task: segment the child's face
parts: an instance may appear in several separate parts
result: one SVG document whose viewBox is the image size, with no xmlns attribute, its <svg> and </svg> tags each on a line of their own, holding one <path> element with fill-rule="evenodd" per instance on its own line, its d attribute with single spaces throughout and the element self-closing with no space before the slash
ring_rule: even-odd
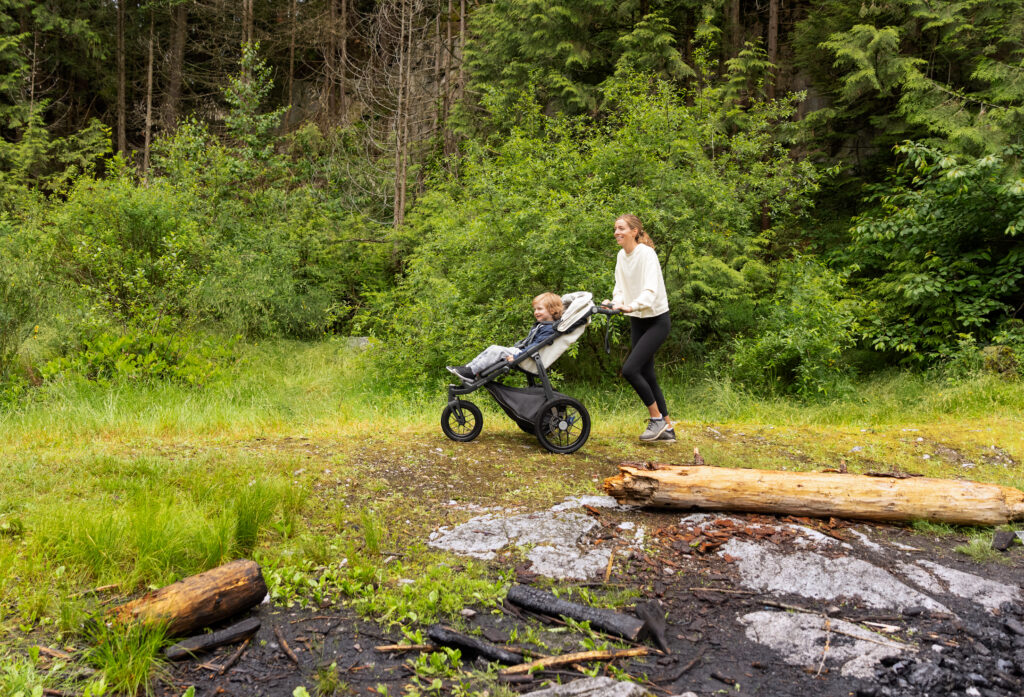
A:
<svg viewBox="0 0 1024 697">
<path fill-rule="evenodd" d="M 553 321 L 553 317 L 546 307 L 541 302 L 533 302 L 533 313 L 536 321 L 541 322 L 548 322 Z"/>
</svg>

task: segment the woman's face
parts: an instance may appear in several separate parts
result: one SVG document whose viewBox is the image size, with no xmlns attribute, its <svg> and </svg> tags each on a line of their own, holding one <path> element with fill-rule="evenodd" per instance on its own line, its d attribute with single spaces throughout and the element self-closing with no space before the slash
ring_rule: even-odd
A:
<svg viewBox="0 0 1024 697">
<path fill-rule="evenodd" d="M 617 243 L 623 247 L 631 246 L 635 242 L 636 235 L 629 227 L 624 219 L 619 219 L 615 221 L 614 230 L 614 236 Z"/>
<path fill-rule="evenodd" d="M 533 313 L 536 321 L 541 322 L 548 322 L 553 321 L 553 317 L 547 308 L 540 302 L 533 302 Z"/>
</svg>

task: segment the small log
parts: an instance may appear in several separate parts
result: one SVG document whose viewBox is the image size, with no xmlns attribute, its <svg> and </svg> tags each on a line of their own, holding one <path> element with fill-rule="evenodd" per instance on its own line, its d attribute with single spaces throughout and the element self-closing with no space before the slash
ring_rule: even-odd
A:
<svg viewBox="0 0 1024 697">
<path fill-rule="evenodd" d="M 165 623 L 169 636 L 183 636 L 191 634 L 205 627 L 241 614 L 257 604 L 265 597 L 267 590 L 260 568 L 256 563 L 248 560 L 237 560 L 205 572 L 186 578 L 127 603 L 111 609 L 109 613 L 112 618 L 125 622 L 140 621 L 148 623 Z"/>
<path fill-rule="evenodd" d="M 498 646 L 455 631 L 441 625 L 435 624 L 428 628 L 427 637 L 438 645 L 459 649 L 467 657 L 481 656 L 490 662 L 497 662 L 509 665 L 515 665 L 521 663 L 522 657 Z"/>
<path fill-rule="evenodd" d="M 853 474 L 720 468 L 707 466 L 665 467 L 648 471 L 622 464 L 619 474 L 604 481 L 603 489 L 621 504 L 661 508 L 718 510 L 821 517 L 837 517 L 889 522 L 905 522 L 917 519 L 967 525 L 997 525 L 1024 518 L 1024 492 L 1017 489 L 990 484 L 920 477 L 905 479 L 883 479 Z"/>
<path fill-rule="evenodd" d="M 644 622 L 634 616 L 603 609 L 598 609 L 560 599 L 549 593 L 524 585 L 512 585 L 507 594 L 507 598 L 510 602 L 532 611 L 555 616 L 561 615 L 577 621 L 587 621 L 592 628 L 618 635 L 637 642 L 644 627 Z"/>
<path fill-rule="evenodd" d="M 535 670 L 543 670 L 553 667 L 581 662 L 598 661 L 611 661 L 619 658 L 643 656 L 649 654 L 649 649 L 645 647 L 630 648 L 632 649 L 590 651 L 574 653 L 540 659 L 529 663 L 515 665 L 500 671 L 499 675 L 511 675 L 525 673 Z"/>
<path fill-rule="evenodd" d="M 248 639 L 261 627 L 261 621 L 257 618 L 248 618 L 218 631 L 194 636 L 177 643 L 165 649 L 164 653 L 169 660 L 176 661 L 190 658 L 200 653 L 228 644 Z"/>
</svg>

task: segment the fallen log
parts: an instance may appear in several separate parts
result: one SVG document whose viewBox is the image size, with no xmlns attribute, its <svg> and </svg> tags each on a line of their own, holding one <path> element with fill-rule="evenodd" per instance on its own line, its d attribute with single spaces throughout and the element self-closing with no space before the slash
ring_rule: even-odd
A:
<svg viewBox="0 0 1024 697">
<path fill-rule="evenodd" d="M 495 645 L 455 631 L 441 625 L 435 624 L 428 628 L 427 637 L 437 645 L 458 649 L 468 658 L 480 656 L 491 662 L 497 662 L 509 665 L 519 664 L 523 660 L 521 656 Z"/>
<path fill-rule="evenodd" d="M 614 650 L 599 650 L 574 653 L 540 659 L 527 663 L 515 665 L 500 671 L 499 675 L 506 676 L 525 673 L 535 670 L 543 670 L 551 667 L 598 660 L 609 661 L 619 658 L 645 656 L 650 652 L 646 647 L 639 647 L 630 649 Z"/>
<path fill-rule="evenodd" d="M 577 621 L 587 621 L 592 628 L 621 636 L 633 641 L 637 641 L 645 626 L 643 621 L 633 616 L 609 610 L 595 608 L 563 600 L 549 593 L 524 585 L 512 585 L 507 594 L 507 598 L 510 602 L 532 611 L 553 616 L 563 615 Z"/>
<path fill-rule="evenodd" d="M 109 615 L 114 619 L 126 622 L 139 621 L 166 625 L 169 636 L 180 636 L 192 634 L 205 627 L 241 614 L 260 602 L 266 596 L 267 588 L 259 566 L 254 562 L 247 560 L 237 560 L 216 568 L 184 579 L 109 610 Z"/>
<path fill-rule="evenodd" d="M 168 659 L 174 661 L 182 660 L 193 657 L 197 654 L 228 644 L 248 639 L 261 627 L 261 621 L 257 618 L 248 618 L 218 631 L 197 635 L 184 640 L 166 648 L 164 652 Z"/>
<path fill-rule="evenodd" d="M 1013 488 L 965 481 L 917 477 L 906 479 L 883 479 L 856 474 L 739 469 L 704 466 L 663 466 L 649 471 L 622 464 L 619 474 L 604 480 L 603 489 L 621 504 L 661 508 L 733 511 L 825 517 L 837 517 L 889 522 L 905 522 L 917 519 L 967 525 L 997 525 L 1024 518 L 1024 492 Z"/>
</svg>

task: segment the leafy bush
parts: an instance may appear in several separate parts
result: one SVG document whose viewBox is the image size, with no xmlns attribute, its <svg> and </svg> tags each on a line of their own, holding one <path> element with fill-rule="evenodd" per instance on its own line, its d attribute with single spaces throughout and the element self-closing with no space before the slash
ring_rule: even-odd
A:
<svg viewBox="0 0 1024 697">
<path fill-rule="evenodd" d="M 958 344 L 968 336 L 980 345 L 989 343 L 1007 318 L 1019 312 L 1024 302 L 1024 180 L 1020 179 L 1016 151 L 1007 151 L 1006 155 L 957 159 L 931 147 L 907 142 L 897 150 L 903 157 L 896 179 L 875 197 L 876 209 L 856 219 L 846 257 L 852 272 L 852 287 L 866 298 L 861 323 L 864 338 L 874 349 L 894 352 L 917 364 L 930 364 L 959 350 Z"/>
<path fill-rule="evenodd" d="M 125 171 L 121 176 L 100 180 L 85 177 L 76 182 L 66 202 L 53 208 L 53 251 L 58 273 L 63 281 L 80 293 L 91 311 L 107 319 L 126 324 L 132 320 L 168 317 L 186 319 L 195 313 L 194 298 L 203 278 L 209 253 L 209 241 L 196 222 L 189 217 L 184 195 L 162 181 L 140 187 Z"/>
<path fill-rule="evenodd" d="M 167 331 L 150 331 L 130 328 L 123 333 L 102 332 L 84 342 L 84 346 L 80 351 L 56 358 L 46 363 L 41 371 L 45 379 L 75 376 L 106 384 L 116 380 L 167 379 L 187 384 L 200 386 L 208 383 L 219 374 L 220 366 L 230 355 L 232 342 L 199 341 L 199 337 L 175 335 Z"/>
<path fill-rule="evenodd" d="M 731 346 L 731 373 L 733 378 L 747 385 L 772 392 L 792 392 L 805 396 L 834 393 L 841 386 L 846 370 L 842 357 L 843 351 L 853 345 L 855 340 L 855 304 L 841 299 L 844 289 L 839 277 L 818 264 L 807 260 L 798 260 L 782 265 L 777 289 L 767 306 L 759 311 L 760 318 L 755 331 L 734 340 Z"/>
</svg>

